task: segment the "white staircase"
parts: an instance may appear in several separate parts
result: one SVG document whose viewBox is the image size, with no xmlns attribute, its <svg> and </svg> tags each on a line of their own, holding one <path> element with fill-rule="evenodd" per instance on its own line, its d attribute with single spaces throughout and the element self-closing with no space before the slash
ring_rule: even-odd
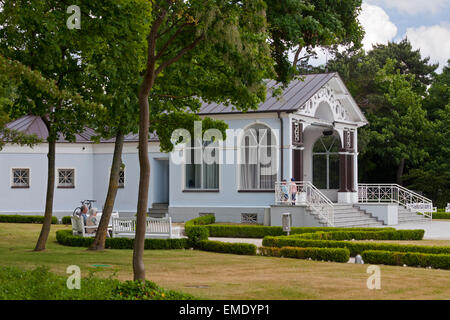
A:
<svg viewBox="0 0 450 320">
<path fill-rule="evenodd" d="M 351 204 L 342 204 L 334 203 L 334 227 L 376 227 L 384 225 L 382 222 L 373 217 L 367 212 L 356 207 Z"/>
<path fill-rule="evenodd" d="M 431 220 L 430 219 L 418 214 L 415 212 L 399 204 L 398 209 L 398 222 L 399 224 L 403 223 L 414 222 L 428 222 Z"/>
</svg>

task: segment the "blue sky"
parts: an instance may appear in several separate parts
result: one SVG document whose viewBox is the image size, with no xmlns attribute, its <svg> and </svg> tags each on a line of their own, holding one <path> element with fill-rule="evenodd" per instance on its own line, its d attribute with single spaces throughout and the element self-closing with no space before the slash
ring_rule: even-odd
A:
<svg viewBox="0 0 450 320">
<path fill-rule="evenodd" d="M 389 41 L 393 41 L 397 42 L 407 36 L 411 43 L 414 49 L 420 49 L 423 57 L 430 56 L 430 62 L 441 64 L 438 70 L 440 72 L 450 57 L 450 0 L 363 0 L 362 10 L 359 19 L 366 32 L 363 44 L 366 51 L 371 49 L 373 44 L 380 43 L 385 44 Z M 327 54 L 323 52 L 318 52 L 318 59 L 311 61 L 312 64 L 317 65 L 325 63 L 327 58 Z"/>
</svg>

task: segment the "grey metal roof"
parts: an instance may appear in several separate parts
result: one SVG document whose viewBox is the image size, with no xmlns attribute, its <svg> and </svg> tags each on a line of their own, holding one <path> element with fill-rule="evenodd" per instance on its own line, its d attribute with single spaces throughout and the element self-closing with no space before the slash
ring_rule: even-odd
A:
<svg viewBox="0 0 450 320">
<path fill-rule="evenodd" d="M 290 111 L 294 111 L 309 100 L 313 95 L 331 79 L 337 74 L 335 73 L 326 73 L 322 74 L 303 75 L 301 80 L 291 81 L 280 97 L 272 97 L 272 90 L 280 86 L 273 80 L 268 81 L 267 86 L 267 94 L 265 102 L 259 105 L 258 110 L 248 110 L 247 113 L 267 112 Z M 197 114 L 202 115 L 223 114 L 232 113 L 242 113 L 242 111 L 237 110 L 235 106 L 231 105 L 227 106 L 223 104 L 211 103 L 204 103 Z"/>
<path fill-rule="evenodd" d="M 30 135 L 35 134 L 41 139 L 45 141 L 48 136 L 48 131 L 43 121 L 40 117 L 32 115 L 28 115 L 20 118 L 7 124 L 6 127 L 9 129 L 18 131 Z M 90 139 L 96 135 L 94 130 L 90 128 L 86 127 L 82 133 L 75 135 L 75 143 L 95 143 Z M 125 142 L 138 142 L 138 134 L 127 134 L 124 139 Z M 156 134 L 151 133 L 149 141 L 158 141 Z M 110 139 L 101 139 L 101 143 L 110 143 L 116 140 L 112 138 Z M 61 137 L 56 141 L 59 143 L 65 143 L 70 142 Z"/>
</svg>

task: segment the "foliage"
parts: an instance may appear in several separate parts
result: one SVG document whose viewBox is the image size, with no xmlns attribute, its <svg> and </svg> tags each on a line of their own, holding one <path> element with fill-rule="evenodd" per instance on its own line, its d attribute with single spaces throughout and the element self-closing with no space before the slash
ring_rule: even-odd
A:
<svg viewBox="0 0 450 320">
<path fill-rule="evenodd" d="M 150 250 L 184 249 L 189 247 L 187 239 L 183 238 L 178 239 L 145 239 L 144 248 Z M 76 236 L 72 234 L 71 230 L 58 230 L 56 233 L 56 239 L 59 244 L 68 246 L 81 247 L 89 247 L 95 238 L 87 237 Z M 114 249 L 133 249 L 134 243 L 134 239 L 128 238 L 107 238 L 105 242 L 105 248 Z"/>
<path fill-rule="evenodd" d="M 265 256 L 270 256 L 290 258 L 303 259 L 308 259 L 322 261 L 327 261 L 340 262 L 345 263 L 349 261 L 350 255 L 350 251 L 346 248 L 309 248 L 287 247 L 260 247 L 259 249 L 260 255 Z"/>
<path fill-rule="evenodd" d="M 281 226 L 271 226 L 249 225 L 237 225 L 215 224 L 211 224 L 206 226 L 208 228 L 210 237 L 222 237 L 245 238 L 263 238 L 266 236 L 277 236 L 286 235 Z M 393 228 L 351 228 L 325 227 L 292 227 L 290 233 L 291 235 L 315 232 L 321 231 L 325 232 L 338 231 L 378 231 L 396 230 Z"/>
<path fill-rule="evenodd" d="M 201 217 L 195 218 L 190 220 L 185 223 L 185 232 L 189 240 L 190 245 L 193 247 L 197 247 L 200 241 L 207 240 L 209 236 L 209 232 L 205 225 L 211 224 L 215 222 L 215 218 L 214 215 L 206 215 Z"/>
<path fill-rule="evenodd" d="M 263 241 L 263 246 L 274 247 L 283 247 L 287 246 L 294 247 L 302 247 L 337 248 L 346 248 L 350 250 L 350 255 L 355 256 L 367 250 L 401 251 L 402 252 L 417 252 L 439 254 L 443 253 L 450 254 L 450 247 L 438 246 L 399 245 L 399 244 L 363 242 L 347 241 L 323 240 L 307 240 L 289 236 L 290 237 L 282 236 L 276 237 L 266 236 Z"/>
<path fill-rule="evenodd" d="M 396 265 L 405 266 L 424 267 L 430 267 L 438 269 L 450 269 L 450 254 L 429 254 L 425 253 L 405 252 L 400 252 L 372 250 L 367 250 L 362 253 L 362 257 L 365 263 L 375 264 Z"/>
<path fill-rule="evenodd" d="M 62 224 L 70 225 L 71 223 L 71 216 L 63 216 L 61 220 Z"/>
<path fill-rule="evenodd" d="M 254 244 L 244 243 L 230 243 L 218 241 L 202 240 L 197 243 L 197 248 L 200 250 L 216 252 L 225 253 L 244 255 L 256 255 L 257 248 Z"/>
<path fill-rule="evenodd" d="M 38 267 L 32 270 L 24 270 L 14 267 L 0 267 L 0 300 L 133 300 L 137 299 L 142 300 L 180 300 L 195 299 L 195 297 L 186 294 L 160 288 L 152 282 L 148 281 L 144 284 L 130 281 L 122 282 L 118 280 L 110 278 L 100 278 L 96 277 L 91 274 L 87 277 L 81 278 L 80 289 L 74 290 L 68 289 L 66 283 L 68 277 L 57 275 L 51 272 L 45 267 Z"/>
<path fill-rule="evenodd" d="M 359 231 L 348 230 L 344 231 L 320 232 L 293 235 L 292 237 L 304 239 L 319 240 L 422 240 L 425 232 L 424 230 L 391 230 L 369 231 Z"/>
<path fill-rule="evenodd" d="M 266 0 L 267 8 L 267 15 L 272 49 L 271 53 L 276 64 L 277 80 L 286 82 L 296 75 L 297 64 L 301 61 L 299 56 L 301 49 L 305 49 L 310 53 L 316 46 L 329 46 L 335 44 L 345 45 L 352 44 L 356 47 L 360 47 L 364 32 L 357 18 L 361 8 L 361 0 L 329 1 L 314 0 L 310 1 L 291 0 L 287 1 Z M 289 60 L 289 52 L 296 51 L 293 66 Z"/>
<path fill-rule="evenodd" d="M 441 212 L 437 212 L 432 214 L 434 220 L 435 219 L 450 219 L 450 213 Z"/>
<path fill-rule="evenodd" d="M 43 223 L 44 217 L 45 216 L 29 215 L 0 215 L 0 222 L 3 223 Z M 52 217 L 52 224 L 56 224 L 58 223 L 58 219 L 56 217 Z"/>
<path fill-rule="evenodd" d="M 190 295 L 170 290 L 165 290 L 159 287 L 154 283 L 150 281 L 146 280 L 145 282 L 137 280 L 138 281 L 126 281 L 117 285 L 112 291 L 112 299 L 117 300 L 196 300 L 196 298 Z"/>
</svg>

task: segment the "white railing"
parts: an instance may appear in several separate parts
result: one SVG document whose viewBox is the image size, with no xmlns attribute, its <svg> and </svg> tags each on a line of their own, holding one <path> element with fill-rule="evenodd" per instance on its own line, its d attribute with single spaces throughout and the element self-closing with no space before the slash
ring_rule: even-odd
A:
<svg viewBox="0 0 450 320">
<path fill-rule="evenodd" d="M 414 212 L 421 212 L 426 217 L 432 219 L 432 212 L 436 211 L 431 200 L 423 196 L 401 186 L 397 184 L 358 184 L 358 203 L 397 203 L 404 206 Z"/>
<path fill-rule="evenodd" d="M 332 202 L 309 181 L 291 182 L 293 181 L 286 182 L 276 182 L 275 187 L 275 203 L 283 205 L 305 205 L 326 221 L 328 226 L 334 226 L 334 207 Z"/>
</svg>

